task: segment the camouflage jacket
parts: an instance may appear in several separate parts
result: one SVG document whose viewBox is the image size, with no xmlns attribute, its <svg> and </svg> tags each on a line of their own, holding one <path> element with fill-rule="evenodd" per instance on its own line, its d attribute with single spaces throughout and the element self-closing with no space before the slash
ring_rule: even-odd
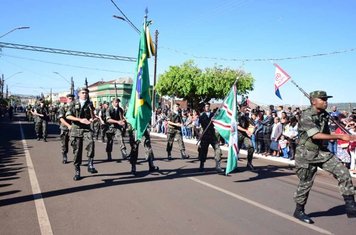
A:
<svg viewBox="0 0 356 235">
<path fill-rule="evenodd" d="M 300 135 L 299 141 L 295 158 L 297 164 L 310 163 L 315 163 L 324 162 L 329 159 L 333 156 L 327 148 L 328 144 L 328 140 L 313 140 L 311 137 L 318 133 L 330 134 L 330 131 L 328 123 L 329 119 L 327 112 L 325 111 L 318 113 L 314 108 L 310 107 L 303 111 L 301 117 L 300 121 L 298 125 L 298 131 Z"/>
<path fill-rule="evenodd" d="M 47 106 L 44 106 L 42 107 L 38 105 L 39 106 L 35 106 L 34 110 L 39 114 L 45 115 L 43 117 L 41 116 L 36 116 L 36 122 L 47 121 L 49 120 L 49 111 Z"/>
<path fill-rule="evenodd" d="M 94 117 L 94 113 L 93 112 L 94 108 L 92 103 L 88 100 L 87 100 L 82 107 L 78 99 L 75 101 L 70 103 L 67 111 L 65 115 L 66 117 L 71 116 L 73 116 L 79 118 L 85 118 L 89 120 Z M 78 121 L 72 121 L 72 132 L 74 128 L 75 129 L 85 129 L 90 130 L 90 125 L 83 124 Z"/>
<path fill-rule="evenodd" d="M 180 113 L 176 114 L 178 113 L 171 112 L 168 117 L 167 120 L 174 123 L 178 123 L 182 124 L 182 117 Z M 174 126 L 172 125 L 168 125 L 168 131 L 171 132 L 177 131 L 181 131 L 181 127 Z"/>
<path fill-rule="evenodd" d="M 66 118 L 66 114 L 69 108 L 70 102 L 69 104 L 65 104 L 58 109 L 57 119 L 59 120 L 60 125 L 60 129 L 64 130 L 68 130 L 68 127 L 64 125 L 60 122 L 60 119 L 63 118 L 67 123 L 71 124 L 71 121 L 67 119 Z"/>
<path fill-rule="evenodd" d="M 122 117 L 124 116 L 123 109 L 119 107 L 118 107 L 116 111 L 115 110 L 113 106 L 109 106 L 111 107 L 106 110 L 105 118 L 107 122 L 110 119 L 112 119 L 117 121 L 125 119 Z M 115 128 L 122 128 L 124 127 L 120 125 L 115 123 L 109 123 L 110 127 Z"/>
</svg>

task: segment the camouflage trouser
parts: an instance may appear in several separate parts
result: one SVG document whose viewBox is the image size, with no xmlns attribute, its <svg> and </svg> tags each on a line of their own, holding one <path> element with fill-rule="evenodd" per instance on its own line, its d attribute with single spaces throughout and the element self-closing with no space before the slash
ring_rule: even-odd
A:
<svg viewBox="0 0 356 235">
<path fill-rule="evenodd" d="M 139 143 L 140 142 L 135 141 L 135 138 L 133 133 L 132 130 L 128 130 L 129 137 L 130 141 L 131 150 L 130 155 L 130 162 L 132 165 L 136 165 L 138 157 Z M 152 149 L 150 136 L 148 131 L 146 130 L 144 133 L 144 144 L 145 152 L 148 162 L 150 166 L 153 166 L 154 155 Z"/>
<path fill-rule="evenodd" d="M 94 132 L 93 134 L 95 139 L 98 139 L 100 130 L 100 122 L 98 121 L 96 121 L 91 124 L 91 125 Z"/>
<path fill-rule="evenodd" d="M 221 160 L 222 152 L 217 139 L 214 135 L 213 137 L 205 138 L 201 139 L 200 146 L 199 144 L 198 151 L 198 155 L 199 159 L 201 162 L 205 162 L 207 158 L 208 150 L 210 144 L 213 147 L 214 151 L 214 157 L 216 161 L 220 162 Z"/>
<path fill-rule="evenodd" d="M 35 124 L 35 130 L 37 137 L 41 137 L 42 135 L 42 138 L 46 138 L 47 136 L 47 128 L 48 122 L 43 120 L 39 120 L 41 121 L 36 121 Z"/>
<path fill-rule="evenodd" d="M 110 153 L 112 152 L 114 139 L 115 138 L 117 139 L 119 143 L 118 143 L 120 147 L 120 150 L 125 149 L 126 149 L 126 147 L 123 139 L 122 130 L 120 129 L 114 128 L 110 128 L 110 131 L 106 133 L 107 139 L 106 152 Z"/>
<path fill-rule="evenodd" d="M 241 134 L 238 134 L 238 145 L 240 150 L 243 144 L 247 150 L 247 160 L 249 163 L 253 163 L 252 162 L 253 157 L 254 149 L 251 139 Z"/>
<path fill-rule="evenodd" d="M 166 151 L 170 154 L 172 150 L 173 146 L 174 139 L 177 138 L 178 143 L 181 151 L 185 151 L 185 146 L 182 137 L 182 132 L 180 131 L 174 130 L 176 131 L 171 131 L 167 133 L 167 144 Z"/>
<path fill-rule="evenodd" d="M 69 130 L 65 130 L 61 129 L 60 137 L 61 141 L 61 147 L 62 153 L 63 153 L 67 154 L 68 152 L 69 135 Z"/>
<path fill-rule="evenodd" d="M 105 139 L 105 135 L 106 136 L 108 135 L 106 134 L 109 128 L 107 124 L 102 124 L 100 125 L 101 137 L 102 141 L 106 140 Z"/>
<path fill-rule="evenodd" d="M 338 180 L 339 189 L 342 195 L 354 195 L 355 192 L 351 177 L 348 169 L 334 156 L 325 162 L 319 163 L 307 164 L 309 168 L 304 168 L 297 166 L 296 173 L 300 181 L 296 192 L 295 193 L 294 198 L 295 202 L 301 205 L 305 205 L 307 201 L 309 193 L 313 184 L 315 176 L 317 171 L 317 167 L 319 167 L 326 171 L 331 173 L 334 177 L 334 178 Z"/>
<path fill-rule="evenodd" d="M 74 165 L 76 166 L 80 166 L 82 162 L 82 159 L 83 145 L 85 142 L 85 148 L 87 152 L 87 156 L 89 159 L 94 158 L 95 144 L 92 131 L 80 129 L 73 133 L 73 129 L 71 132 L 70 141 L 71 141 L 71 145 L 73 149 L 74 161 Z M 80 133 L 78 136 L 78 131 L 80 131 Z"/>
</svg>

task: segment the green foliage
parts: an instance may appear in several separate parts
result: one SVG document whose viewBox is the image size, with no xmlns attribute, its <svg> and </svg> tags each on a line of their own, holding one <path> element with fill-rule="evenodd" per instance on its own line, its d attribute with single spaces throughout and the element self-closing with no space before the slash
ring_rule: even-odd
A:
<svg viewBox="0 0 356 235">
<path fill-rule="evenodd" d="M 166 95 L 169 96 L 173 96 L 187 100 L 191 107 L 195 108 L 201 102 L 207 102 L 213 99 L 223 99 L 229 91 L 231 87 L 238 77 L 237 86 L 238 95 L 247 94 L 254 89 L 254 80 L 251 74 L 248 74 L 243 71 L 229 68 L 224 68 L 221 66 L 215 66 L 212 68 L 207 68 L 203 71 L 196 66 L 192 60 L 190 60 L 179 66 L 171 66 L 168 71 L 161 75 L 155 87 L 158 94 L 162 96 Z"/>
</svg>

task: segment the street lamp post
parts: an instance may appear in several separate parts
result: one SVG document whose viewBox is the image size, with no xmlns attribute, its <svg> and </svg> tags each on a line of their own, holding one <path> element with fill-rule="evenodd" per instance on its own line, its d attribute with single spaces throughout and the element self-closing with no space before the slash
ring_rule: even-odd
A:
<svg viewBox="0 0 356 235">
<path fill-rule="evenodd" d="M 31 28 L 27 26 L 21 26 L 23 27 L 18 27 L 13 29 L 2 35 L 0 37 L 1 38 L 17 30 L 27 29 Z"/>
<path fill-rule="evenodd" d="M 0 86 L 1 98 L 3 98 L 3 94 L 4 90 L 5 82 L 6 81 L 18 74 L 22 73 L 23 72 L 18 72 L 16 73 L 15 73 L 10 76 L 6 79 L 4 79 L 4 74 L 2 74 L 2 78 L 0 80 Z"/>
<path fill-rule="evenodd" d="M 71 81 L 70 81 L 63 76 L 58 72 L 54 72 L 52 73 L 56 74 L 62 78 L 68 83 L 71 85 L 70 90 L 70 94 L 74 94 L 74 84 L 73 77 L 71 77 Z"/>
</svg>

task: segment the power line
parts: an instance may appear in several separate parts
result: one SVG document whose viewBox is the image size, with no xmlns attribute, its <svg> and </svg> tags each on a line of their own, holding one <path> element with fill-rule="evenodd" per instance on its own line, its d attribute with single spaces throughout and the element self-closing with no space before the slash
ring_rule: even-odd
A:
<svg viewBox="0 0 356 235">
<path fill-rule="evenodd" d="M 68 55 L 77 56 L 88 57 L 104 59 L 117 60 L 133 62 L 136 62 L 136 58 L 132 57 L 103 54 L 87 52 L 77 51 L 68 50 L 51 48 L 34 46 L 17 44 L 0 42 L 0 49 L 3 48 L 7 48 L 25 50 L 50 53 Z"/>
<path fill-rule="evenodd" d="M 174 49 L 167 47 L 160 47 L 160 49 L 164 49 L 172 51 L 178 54 L 181 54 L 185 55 L 190 56 L 197 59 L 204 59 L 222 61 L 227 61 L 248 62 L 254 62 L 275 61 L 291 60 L 302 59 L 306 59 L 316 57 L 328 56 L 333 55 L 347 53 L 356 51 L 356 48 L 352 48 L 343 50 L 328 52 L 319 53 L 315 54 L 307 55 L 295 56 L 276 58 L 231 58 L 215 57 L 201 56 L 197 56 L 193 54 L 175 49 Z"/>
<path fill-rule="evenodd" d="M 2 56 L 19 59 L 44 63 L 56 65 L 70 67 L 83 69 L 99 71 L 108 72 L 118 73 L 127 74 L 133 74 L 133 72 L 128 72 L 113 70 L 96 68 L 84 66 L 74 65 L 61 63 L 48 61 L 36 59 L 24 57 L 16 56 L 5 54 L 1 54 Z"/>
</svg>

